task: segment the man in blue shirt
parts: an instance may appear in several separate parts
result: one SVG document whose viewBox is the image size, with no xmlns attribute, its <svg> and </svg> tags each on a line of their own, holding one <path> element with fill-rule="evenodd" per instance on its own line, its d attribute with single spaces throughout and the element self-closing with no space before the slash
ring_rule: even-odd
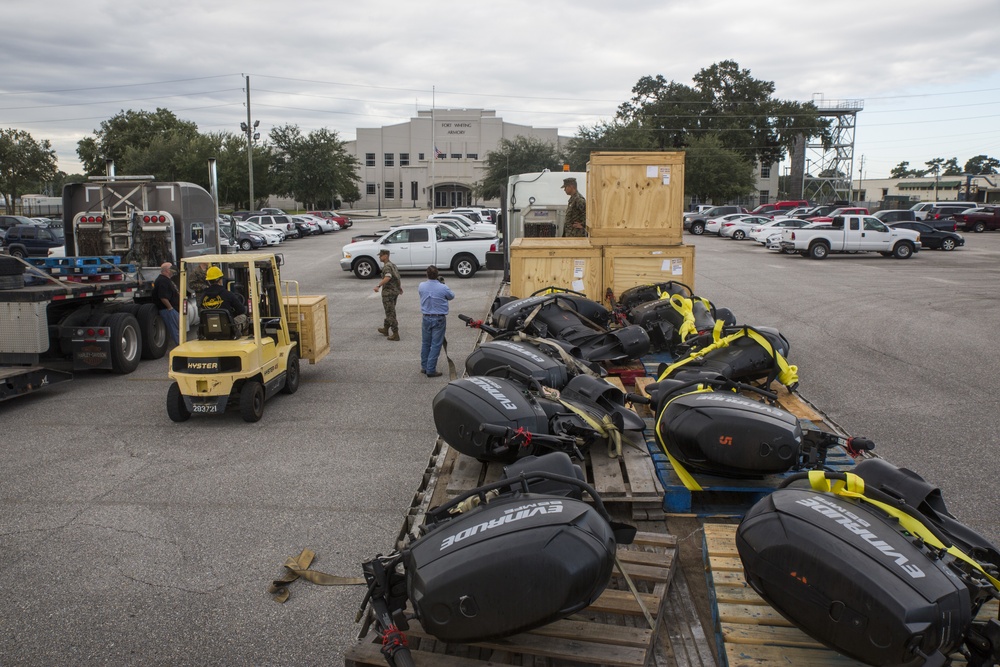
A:
<svg viewBox="0 0 1000 667">
<path fill-rule="evenodd" d="M 446 327 L 446 318 L 449 309 L 448 302 L 454 298 L 454 292 L 444 284 L 444 280 L 440 278 L 438 269 L 434 266 L 429 266 L 426 271 L 427 279 L 419 284 L 418 289 L 423 317 L 422 323 L 421 370 L 427 377 L 439 377 L 443 374 L 435 369 L 444 339 Z"/>
</svg>

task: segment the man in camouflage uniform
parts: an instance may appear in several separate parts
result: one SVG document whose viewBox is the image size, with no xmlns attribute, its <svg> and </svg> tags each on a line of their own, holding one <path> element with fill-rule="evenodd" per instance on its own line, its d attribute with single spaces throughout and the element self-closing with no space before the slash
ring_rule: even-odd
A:
<svg viewBox="0 0 1000 667">
<path fill-rule="evenodd" d="M 564 179 L 562 187 L 569 198 L 565 214 L 563 233 L 563 237 L 586 237 L 586 199 L 577 191 L 577 180 L 573 177 Z"/>
<path fill-rule="evenodd" d="M 388 249 L 382 249 L 379 253 L 379 259 L 383 264 L 381 275 L 382 279 L 374 289 L 375 293 L 382 289 L 382 300 L 385 313 L 384 327 L 378 328 L 378 332 L 386 336 L 392 341 L 399 341 L 398 324 L 396 313 L 396 301 L 403 291 L 399 273 L 397 268 L 389 259 L 390 253 Z"/>
</svg>

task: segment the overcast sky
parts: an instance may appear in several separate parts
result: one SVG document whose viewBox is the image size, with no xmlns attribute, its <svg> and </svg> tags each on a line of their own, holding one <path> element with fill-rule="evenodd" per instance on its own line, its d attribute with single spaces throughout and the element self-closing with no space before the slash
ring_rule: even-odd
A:
<svg viewBox="0 0 1000 667">
<path fill-rule="evenodd" d="M 864 100 L 864 110 L 857 116 L 855 178 L 863 160 L 865 178 L 885 176 L 901 160 L 921 167 L 926 159 L 957 157 L 960 165 L 978 153 L 1000 158 L 1000 0 L 814 1 L 682 0 L 635 2 L 628 0 L 502 0 L 487 2 L 368 0 L 364 2 L 289 0 L 280 3 L 186 0 L 160 2 L 8 0 L 4 5 L 3 67 L 0 71 L 0 127 L 22 129 L 52 142 L 64 172 L 80 172 L 75 144 L 120 110 L 167 108 L 204 131 L 238 130 L 246 115 L 245 75 L 250 76 L 252 114 L 265 138 L 271 127 L 293 122 L 306 132 L 325 127 L 352 141 L 358 128 L 405 122 L 420 108 L 487 108 L 509 122 L 559 129 L 560 135 L 573 136 L 579 127 L 610 119 L 641 76 L 658 74 L 689 86 L 694 73 L 724 59 L 735 60 L 756 78 L 774 82 L 779 99 Z"/>
</svg>

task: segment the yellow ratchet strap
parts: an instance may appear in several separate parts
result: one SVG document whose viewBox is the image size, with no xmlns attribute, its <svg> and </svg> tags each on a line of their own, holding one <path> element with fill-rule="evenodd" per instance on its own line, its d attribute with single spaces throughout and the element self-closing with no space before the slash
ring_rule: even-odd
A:
<svg viewBox="0 0 1000 667">
<path fill-rule="evenodd" d="M 703 356 L 716 349 L 727 346 L 729 337 L 725 338 L 721 338 L 721 331 L 724 324 L 722 320 L 717 320 L 716 324 L 713 330 L 713 343 L 668 366 L 664 371 L 656 380 L 661 381 L 667 378 L 677 369 Z"/>
<path fill-rule="evenodd" d="M 892 517 L 897 519 L 904 530 L 921 539 L 927 544 L 937 549 L 944 549 L 955 558 L 966 562 L 978 570 L 990 583 L 995 588 L 1000 590 L 1000 581 L 986 572 L 978 562 L 954 545 L 945 549 L 944 545 L 922 521 L 912 515 L 897 507 L 864 496 L 864 480 L 853 473 L 846 473 L 847 481 L 835 480 L 831 483 L 825 476 L 824 471 L 810 471 L 809 476 L 810 484 L 814 490 L 860 500 L 879 508 Z"/>
<path fill-rule="evenodd" d="M 655 432 L 658 443 L 670 462 L 672 467 L 686 488 L 691 491 L 702 491 L 703 489 L 686 468 L 672 456 L 664 442 L 660 432 L 659 425 L 656 426 Z M 701 387 L 699 389 L 676 396 L 670 399 L 664 407 L 664 411 L 675 400 L 683 396 L 698 393 L 709 393 L 713 391 L 711 388 Z"/>
<path fill-rule="evenodd" d="M 587 425 L 596 431 L 607 440 L 608 446 L 608 454 L 609 458 L 615 458 L 621 456 L 622 446 L 622 441 L 621 432 L 614 424 L 611 416 L 606 413 L 600 422 L 585 411 L 559 398 L 560 403 L 569 410 L 583 419 Z"/>
<path fill-rule="evenodd" d="M 677 294 L 669 295 L 669 301 L 674 310 L 678 312 L 683 319 L 683 323 L 679 329 L 678 333 L 682 341 L 692 334 L 697 333 L 693 311 L 693 301 Z"/>
</svg>

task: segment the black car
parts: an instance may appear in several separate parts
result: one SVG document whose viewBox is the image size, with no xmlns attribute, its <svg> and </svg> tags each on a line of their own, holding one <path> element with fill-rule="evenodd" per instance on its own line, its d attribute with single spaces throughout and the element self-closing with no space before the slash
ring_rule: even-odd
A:
<svg viewBox="0 0 1000 667">
<path fill-rule="evenodd" d="M 950 250 L 964 245 L 965 241 L 963 236 L 955 232 L 936 229 L 925 222 L 917 221 L 907 221 L 887 224 L 891 228 L 907 229 L 919 232 L 921 244 L 924 248 Z"/>
</svg>

